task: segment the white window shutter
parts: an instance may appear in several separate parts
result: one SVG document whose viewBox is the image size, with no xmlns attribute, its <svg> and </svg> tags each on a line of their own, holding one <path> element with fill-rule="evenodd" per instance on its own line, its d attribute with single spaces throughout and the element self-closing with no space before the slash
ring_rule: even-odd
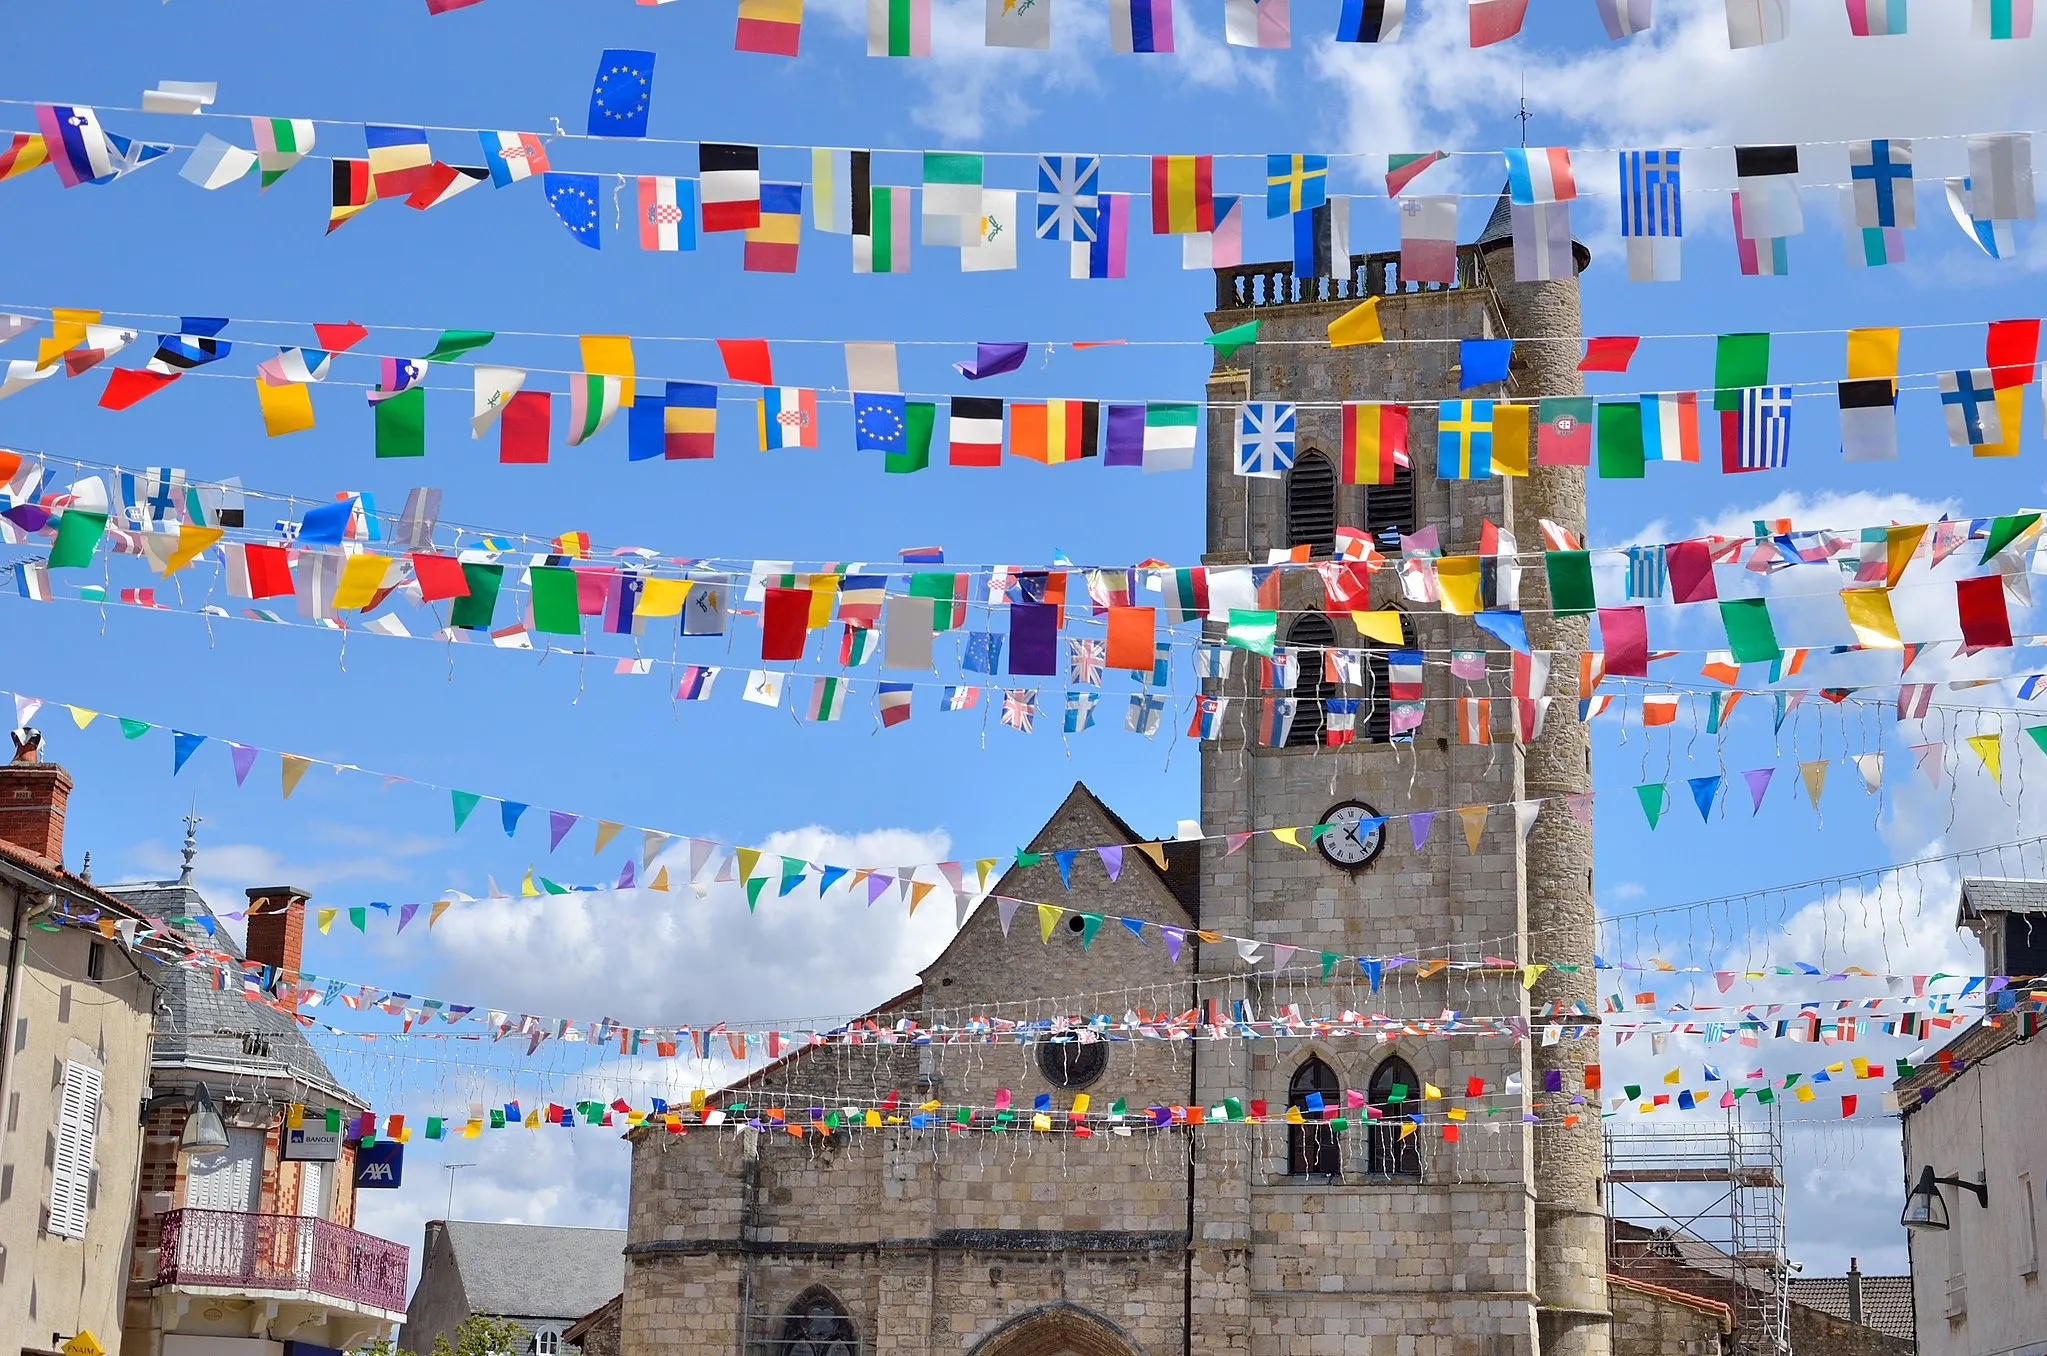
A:
<svg viewBox="0 0 2047 1356">
<path fill-rule="evenodd" d="M 89 1066 L 66 1061 L 60 1103 L 50 1197 L 49 1233 L 82 1240 L 86 1231 L 102 1084 L 101 1072 Z"/>
</svg>

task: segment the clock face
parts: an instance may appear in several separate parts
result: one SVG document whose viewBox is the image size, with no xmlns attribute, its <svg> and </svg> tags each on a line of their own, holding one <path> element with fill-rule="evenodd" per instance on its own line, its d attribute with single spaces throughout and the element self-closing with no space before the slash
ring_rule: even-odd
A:
<svg viewBox="0 0 2047 1356">
<path fill-rule="evenodd" d="M 1349 870 L 1358 870 L 1370 865 L 1382 851 L 1385 841 L 1385 822 L 1375 809 L 1362 802 L 1347 801 L 1333 807 L 1323 815 L 1323 822 L 1329 826 L 1317 840 L 1317 847 L 1329 862 Z"/>
</svg>

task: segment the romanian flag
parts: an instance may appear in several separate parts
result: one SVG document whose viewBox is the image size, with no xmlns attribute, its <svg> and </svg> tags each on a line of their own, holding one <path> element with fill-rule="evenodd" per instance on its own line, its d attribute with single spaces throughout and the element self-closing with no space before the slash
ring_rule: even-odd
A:
<svg viewBox="0 0 2047 1356">
<path fill-rule="evenodd" d="M 1409 466 L 1408 443 L 1408 411 L 1405 405 L 1377 403 L 1344 403 L 1341 412 L 1340 480 L 1342 484 L 1387 485 L 1392 483 L 1396 467 Z"/>
<path fill-rule="evenodd" d="M 755 403 L 760 447 L 762 451 L 786 448 L 815 448 L 817 444 L 816 391 L 810 388 L 766 387 Z"/>
<path fill-rule="evenodd" d="M 32 170 L 46 163 L 48 158 L 46 143 L 40 133 L 12 133 L 9 146 L 0 152 L 0 180 L 8 179 Z"/>
<path fill-rule="evenodd" d="M 739 0 L 735 50 L 789 57 L 797 57 L 803 14 L 803 0 Z"/>
<path fill-rule="evenodd" d="M 1215 228 L 1212 156 L 1169 156 L 1152 156 L 1151 195 L 1154 234 L 1164 235 L 1212 232 Z"/>
<path fill-rule="evenodd" d="M 376 200 L 377 192 L 368 161 L 336 158 L 332 163 L 333 177 L 333 193 L 328 229 L 329 233 Z"/>
<path fill-rule="evenodd" d="M 663 422 L 666 459 L 711 459 L 714 453 L 718 389 L 714 384 L 689 382 L 671 382 L 667 385 Z"/>
<path fill-rule="evenodd" d="M 1012 403 L 1010 448 L 1012 455 L 1049 465 L 1063 463 L 1096 456 L 1099 439 L 1099 403 L 1093 401 L 1054 400 L 1042 403 Z"/>
<path fill-rule="evenodd" d="M 743 230 L 743 271 L 782 273 L 796 273 L 800 238 L 803 184 L 764 183 L 760 187 L 758 225 Z"/>
<path fill-rule="evenodd" d="M 369 168 L 379 196 L 403 196 L 411 193 L 434 161 L 423 128 L 368 124 L 364 129 Z"/>
</svg>

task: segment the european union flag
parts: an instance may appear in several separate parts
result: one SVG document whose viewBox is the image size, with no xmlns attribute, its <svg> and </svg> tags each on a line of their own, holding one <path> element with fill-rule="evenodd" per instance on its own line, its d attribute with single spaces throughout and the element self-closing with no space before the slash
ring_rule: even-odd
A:
<svg viewBox="0 0 2047 1356">
<path fill-rule="evenodd" d="M 602 54 L 593 84 L 587 122 L 587 134 L 594 137 L 647 137 L 655 56 L 654 52 L 628 49 L 607 49 Z"/>
<path fill-rule="evenodd" d="M 576 240 L 592 249 L 601 249 L 599 181 L 597 175 L 549 171 L 543 176 L 544 192 L 558 218 Z"/>
<path fill-rule="evenodd" d="M 878 451 L 886 453 L 900 453 L 906 449 L 906 399 L 900 394 L 875 394 L 855 393 L 856 449 L 860 451 Z"/>
</svg>

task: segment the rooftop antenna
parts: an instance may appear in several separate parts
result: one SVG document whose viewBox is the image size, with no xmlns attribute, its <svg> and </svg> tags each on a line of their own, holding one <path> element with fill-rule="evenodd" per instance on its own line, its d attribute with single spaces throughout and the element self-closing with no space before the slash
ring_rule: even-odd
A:
<svg viewBox="0 0 2047 1356">
<path fill-rule="evenodd" d="M 443 1219 L 452 1219 L 452 1202 L 457 1171 L 476 1166 L 474 1162 L 465 1163 L 449 1163 L 443 1165 L 443 1169 L 448 1175 L 448 1194 L 446 1210 Z"/>
<path fill-rule="evenodd" d="M 1525 67 L 1520 73 L 1520 93 L 1518 118 L 1521 124 L 1521 144 L 1524 149 L 1527 145 L 1527 127 L 1531 116 L 1529 112 L 1525 94 Z"/>
<path fill-rule="evenodd" d="M 182 886 L 191 886 L 194 881 L 194 864 L 196 856 L 196 828 L 204 820 L 196 814 L 196 796 L 183 821 L 187 828 L 182 853 L 181 871 L 177 883 Z"/>
</svg>

